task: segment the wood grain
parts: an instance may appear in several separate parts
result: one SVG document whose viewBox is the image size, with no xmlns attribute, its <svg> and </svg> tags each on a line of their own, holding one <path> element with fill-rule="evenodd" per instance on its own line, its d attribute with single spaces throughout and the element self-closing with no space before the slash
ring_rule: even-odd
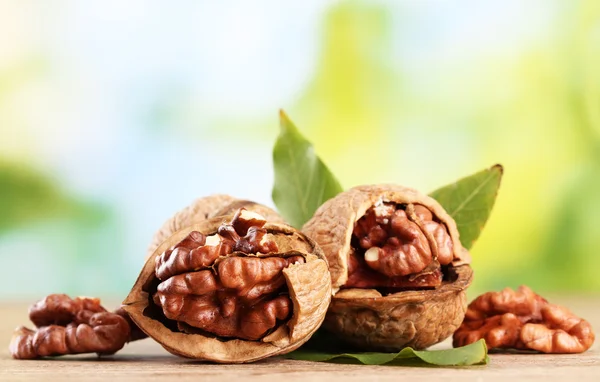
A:
<svg viewBox="0 0 600 382">
<path fill-rule="evenodd" d="M 600 381 L 600 345 L 598 340 L 588 352 L 579 355 L 503 354 L 490 354 L 490 365 L 458 368 L 387 366 L 370 366 L 285 360 L 277 358 L 246 365 L 216 365 L 183 359 L 170 355 L 150 339 L 128 345 L 115 356 L 100 359 L 95 356 L 72 356 L 47 360 L 21 361 L 11 359 L 8 353 L 8 345 L 12 331 L 17 325 L 28 324 L 26 304 L 1 304 L 0 309 L 0 340 L 2 344 L 0 352 L 0 381 L 95 381 L 99 380 L 124 381 L 152 381 L 175 380 L 182 382 L 207 380 L 214 381 L 261 381 L 276 380 L 288 382 L 326 380 L 330 382 L 341 381 L 346 382 L 372 380 L 397 382 L 401 379 L 412 381 L 430 380 L 451 381 L 505 381 L 520 380 L 543 381 Z M 600 327 L 600 297 L 573 298 L 563 297 L 550 300 L 566 306 L 589 321 L 597 331 Z M 434 347 L 447 348 L 451 344 L 447 341 Z"/>
</svg>

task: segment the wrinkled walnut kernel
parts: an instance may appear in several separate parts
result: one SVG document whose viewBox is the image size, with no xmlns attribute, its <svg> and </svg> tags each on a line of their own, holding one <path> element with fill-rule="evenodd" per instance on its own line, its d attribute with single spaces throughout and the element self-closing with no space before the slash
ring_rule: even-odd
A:
<svg viewBox="0 0 600 382">
<path fill-rule="evenodd" d="M 361 259 L 355 251 L 351 251 L 349 255 L 348 264 L 348 280 L 345 285 L 355 288 L 369 288 L 376 287 L 380 290 L 384 291 L 388 289 L 392 292 L 399 289 L 409 289 L 430 288 L 431 286 L 440 285 L 444 275 L 439 267 L 431 272 L 426 272 L 416 276 L 412 275 L 391 277 L 385 275 L 374 271 L 364 264 L 364 259 Z"/>
<path fill-rule="evenodd" d="M 111 354 L 122 348 L 126 342 L 130 340 L 130 325 L 127 320 L 118 314 L 107 312 L 100 304 L 99 299 L 83 298 L 70 299 L 66 294 L 48 296 L 34 305 L 30 310 L 30 319 L 38 329 L 34 330 L 23 327 L 18 328 L 13 335 L 10 346 L 10 351 L 13 357 L 19 359 L 32 359 L 42 357 L 95 352 L 99 354 Z"/>
<path fill-rule="evenodd" d="M 220 337 L 230 337 L 248 340 L 257 340 L 263 337 L 280 322 L 289 319 L 292 311 L 292 302 L 288 295 L 282 270 L 295 263 L 304 263 L 304 257 L 297 255 L 282 257 L 256 257 L 257 253 L 270 254 L 278 250 L 276 243 L 268 238 L 263 227 L 266 222 L 261 216 L 241 209 L 235 215 L 230 223 L 221 225 L 215 234 L 207 237 L 200 233 L 193 231 L 179 243 L 156 258 L 156 277 L 162 280 L 153 296 L 153 302 L 159 306 L 167 319 L 177 321 L 184 330 L 201 330 Z"/>
<path fill-rule="evenodd" d="M 260 215 L 240 208 L 234 216 L 231 223 L 221 225 L 217 234 L 207 237 L 199 232 L 192 232 L 178 244 L 164 253 L 156 259 L 156 275 L 160 280 L 164 280 L 174 275 L 210 266 L 218 258 L 234 252 L 253 253 L 268 253 L 277 251 L 277 244 L 265 238 L 266 231 L 262 228 L 266 222 Z"/>
<path fill-rule="evenodd" d="M 443 278 L 438 266 L 449 264 L 453 259 L 453 246 L 451 238 L 445 226 L 435 220 L 433 214 L 426 207 L 417 204 L 399 205 L 392 203 L 380 203 L 370 208 L 356 223 L 353 232 L 353 251 L 349 254 L 347 287 L 403 287 L 407 288 L 432 287 L 439 286 Z"/>
<path fill-rule="evenodd" d="M 464 346 L 483 338 L 489 348 L 533 350 L 545 353 L 578 353 L 586 351 L 593 344 L 595 336 L 589 323 L 573 314 L 566 308 L 549 303 L 526 286 L 522 286 L 516 291 L 506 288 L 500 292 L 488 292 L 475 299 L 469 306 L 463 323 L 454 334 L 454 346 Z"/>
</svg>

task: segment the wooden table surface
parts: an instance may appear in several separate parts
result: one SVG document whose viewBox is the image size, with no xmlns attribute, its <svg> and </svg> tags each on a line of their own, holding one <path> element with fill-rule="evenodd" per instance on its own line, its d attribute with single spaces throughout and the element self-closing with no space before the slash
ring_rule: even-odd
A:
<svg viewBox="0 0 600 382">
<path fill-rule="evenodd" d="M 66 357 L 47 360 L 24 361 L 12 360 L 7 352 L 12 330 L 20 324 L 28 324 L 26 304 L 0 304 L 0 381 L 72 381 L 119 380 L 148 382 L 165 380 L 190 381 L 198 382 L 202 380 L 253 381 L 277 380 L 286 382 L 320 380 L 349 382 L 370 380 L 391 381 L 407 380 L 412 381 L 430 380 L 451 381 L 507 381 L 522 380 L 545 381 L 600 381 L 600 340 L 587 352 L 579 355 L 503 354 L 490 354 L 490 364 L 482 366 L 447 368 L 438 367 L 372 366 L 285 360 L 277 358 L 246 365 L 218 365 L 191 361 L 173 356 L 149 339 L 130 344 L 114 356 L 100 359 L 92 355 Z M 552 302 L 563 304 L 589 321 L 596 330 L 600 330 L 600 297 L 552 299 Z M 447 340 L 435 348 L 443 348 L 451 346 Z"/>
</svg>

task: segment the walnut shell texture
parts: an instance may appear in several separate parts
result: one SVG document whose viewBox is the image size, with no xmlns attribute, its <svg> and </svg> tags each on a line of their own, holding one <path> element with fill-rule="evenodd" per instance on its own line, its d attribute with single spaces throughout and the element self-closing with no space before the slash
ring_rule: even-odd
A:
<svg viewBox="0 0 600 382">
<path fill-rule="evenodd" d="M 123 303 L 123 308 L 143 331 L 157 341 L 166 349 L 174 354 L 190 358 L 206 360 L 222 363 L 239 363 L 250 362 L 292 351 L 305 343 L 323 322 L 331 297 L 331 283 L 326 259 L 318 245 L 312 240 L 292 227 L 274 221 L 281 221 L 280 217 L 273 218 L 266 216 L 268 222 L 264 227 L 271 239 L 277 243 L 279 254 L 295 253 L 304 256 L 306 262 L 293 264 L 283 270 L 289 294 L 293 304 L 292 317 L 265 337 L 256 341 L 218 338 L 209 334 L 192 334 L 174 331 L 168 327 L 163 320 L 150 313 L 151 300 L 149 291 L 156 282 L 155 267 L 155 259 L 170 247 L 179 242 L 192 231 L 197 231 L 207 235 L 215 234 L 224 220 L 232 218 L 232 214 L 202 220 L 197 223 L 179 230 L 157 246 L 147 261 L 129 295 Z M 175 220 L 164 227 L 178 227 L 182 220 Z M 255 205 L 258 210 L 275 212 L 263 206 Z M 257 256 L 268 256 L 258 252 Z M 199 213 L 205 216 L 211 213 Z M 232 208 L 240 208 L 239 204 Z M 203 211 L 200 207 L 195 211 Z"/>
<path fill-rule="evenodd" d="M 461 246 L 456 223 L 436 200 L 411 188 L 390 184 L 358 186 L 340 194 L 324 203 L 304 226 L 302 231 L 320 245 L 329 263 L 334 295 L 324 323 L 325 328 L 343 340 L 365 351 L 397 351 L 406 346 L 422 349 L 441 341 L 451 335 L 461 324 L 467 307 L 465 290 L 471 283 L 470 253 Z M 373 206 L 380 202 L 390 202 L 398 204 L 417 204 L 425 206 L 447 229 L 453 244 L 453 260 L 446 271 L 447 277 L 438 288 L 427 290 L 407 290 L 383 296 L 377 289 L 340 289 L 348 281 L 348 261 L 353 231 L 356 222 Z"/>
<path fill-rule="evenodd" d="M 345 341 L 362 349 L 373 351 L 397 351 L 408 345 L 416 349 L 422 349 L 439 342 L 450 336 L 461 324 L 467 307 L 465 290 L 472 280 L 472 270 L 467 264 L 455 268 L 456 280 L 450 283 L 445 283 L 439 288 L 432 290 L 403 291 L 383 297 L 376 290 L 343 289 L 333 297 L 323 326 L 329 331 L 336 334 Z"/>
</svg>

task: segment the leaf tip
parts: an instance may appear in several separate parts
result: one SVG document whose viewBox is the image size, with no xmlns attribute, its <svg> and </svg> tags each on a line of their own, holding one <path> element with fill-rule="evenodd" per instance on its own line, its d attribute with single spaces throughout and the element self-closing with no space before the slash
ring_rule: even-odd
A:
<svg viewBox="0 0 600 382">
<path fill-rule="evenodd" d="M 282 131 L 289 130 L 295 127 L 290 119 L 286 113 L 283 109 L 279 109 L 280 125 L 280 127 Z"/>
<path fill-rule="evenodd" d="M 283 109 L 279 109 L 279 115 L 281 120 L 288 119 L 287 115 Z"/>
<path fill-rule="evenodd" d="M 489 169 L 493 171 L 497 171 L 501 174 L 499 175 L 503 175 L 504 171 L 504 167 L 500 164 L 496 164 Z"/>
</svg>

